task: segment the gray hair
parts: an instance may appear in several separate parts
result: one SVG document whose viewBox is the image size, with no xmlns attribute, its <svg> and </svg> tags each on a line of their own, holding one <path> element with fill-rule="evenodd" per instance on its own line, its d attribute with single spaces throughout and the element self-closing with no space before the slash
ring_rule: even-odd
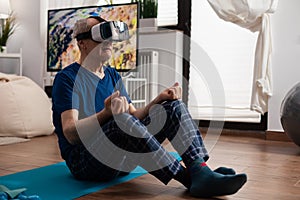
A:
<svg viewBox="0 0 300 200">
<path fill-rule="evenodd" d="M 76 38 L 77 35 L 81 33 L 87 32 L 89 31 L 91 27 L 89 26 L 87 18 L 83 19 L 81 19 L 77 20 L 73 28 L 73 38 Z"/>
</svg>

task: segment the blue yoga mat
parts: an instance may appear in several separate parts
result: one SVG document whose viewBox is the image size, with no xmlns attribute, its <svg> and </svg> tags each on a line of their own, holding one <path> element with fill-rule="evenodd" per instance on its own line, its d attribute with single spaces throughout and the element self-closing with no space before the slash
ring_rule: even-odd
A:
<svg viewBox="0 0 300 200">
<path fill-rule="evenodd" d="M 109 187 L 114 185 L 128 181 L 148 173 L 143 168 L 139 167 L 132 171 L 129 175 L 118 178 L 113 180 L 109 182 L 99 182 L 79 181 L 74 178 L 69 171 L 64 161 L 56 164 L 17 173 L 0 177 L 0 185 L 4 185 L 10 189 L 27 188 L 26 193 L 28 195 L 36 195 L 40 196 L 42 200 L 67 199 L 72 199 L 98 191 Z M 171 153 L 176 159 L 181 160 L 180 156 L 176 153 Z"/>
</svg>

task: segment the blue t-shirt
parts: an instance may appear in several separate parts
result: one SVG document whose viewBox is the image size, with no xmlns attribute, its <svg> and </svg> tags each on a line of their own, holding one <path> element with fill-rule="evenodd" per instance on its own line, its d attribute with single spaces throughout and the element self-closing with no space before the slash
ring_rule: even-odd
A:
<svg viewBox="0 0 300 200">
<path fill-rule="evenodd" d="M 123 84 L 121 77 L 115 69 L 110 67 L 105 67 L 104 70 L 105 75 L 103 79 L 101 79 L 93 73 L 82 67 L 77 63 L 73 63 L 56 74 L 54 81 L 52 92 L 52 97 L 53 123 L 55 127 L 55 131 L 58 137 L 59 145 L 61 153 L 63 159 L 67 159 L 69 154 L 73 147 L 67 140 L 64 135 L 62 130 L 61 113 L 67 110 L 74 109 L 78 110 L 79 114 L 79 120 L 95 114 L 104 108 L 104 100 L 111 95 L 114 91 L 119 90 L 121 96 L 125 96 L 130 104 L 131 103 L 130 99 Z"/>
</svg>

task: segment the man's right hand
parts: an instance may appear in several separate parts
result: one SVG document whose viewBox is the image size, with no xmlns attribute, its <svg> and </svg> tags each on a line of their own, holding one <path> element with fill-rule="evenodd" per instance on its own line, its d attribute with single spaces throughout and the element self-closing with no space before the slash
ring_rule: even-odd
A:
<svg viewBox="0 0 300 200">
<path fill-rule="evenodd" d="M 115 115 L 118 114 L 126 112 L 128 112 L 129 106 L 128 102 L 126 98 L 127 97 L 121 96 L 120 97 L 120 93 L 121 92 L 117 91 L 112 94 L 112 95 L 107 98 L 106 98 L 104 103 L 105 105 L 105 109 L 110 113 Z"/>
</svg>

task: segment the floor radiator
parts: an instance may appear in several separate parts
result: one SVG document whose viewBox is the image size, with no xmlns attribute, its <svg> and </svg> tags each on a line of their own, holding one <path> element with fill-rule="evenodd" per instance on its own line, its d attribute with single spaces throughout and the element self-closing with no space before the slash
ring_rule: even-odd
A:
<svg viewBox="0 0 300 200">
<path fill-rule="evenodd" d="M 156 97 L 158 93 L 158 51 L 138 51 L 138 64 L 137 68 L 135 72 L 131 72 L 125 76 L 123 73 L 123 78 L 125 86 L 134 106 L 137 108 L 143 107 Z"/>
</svg>

